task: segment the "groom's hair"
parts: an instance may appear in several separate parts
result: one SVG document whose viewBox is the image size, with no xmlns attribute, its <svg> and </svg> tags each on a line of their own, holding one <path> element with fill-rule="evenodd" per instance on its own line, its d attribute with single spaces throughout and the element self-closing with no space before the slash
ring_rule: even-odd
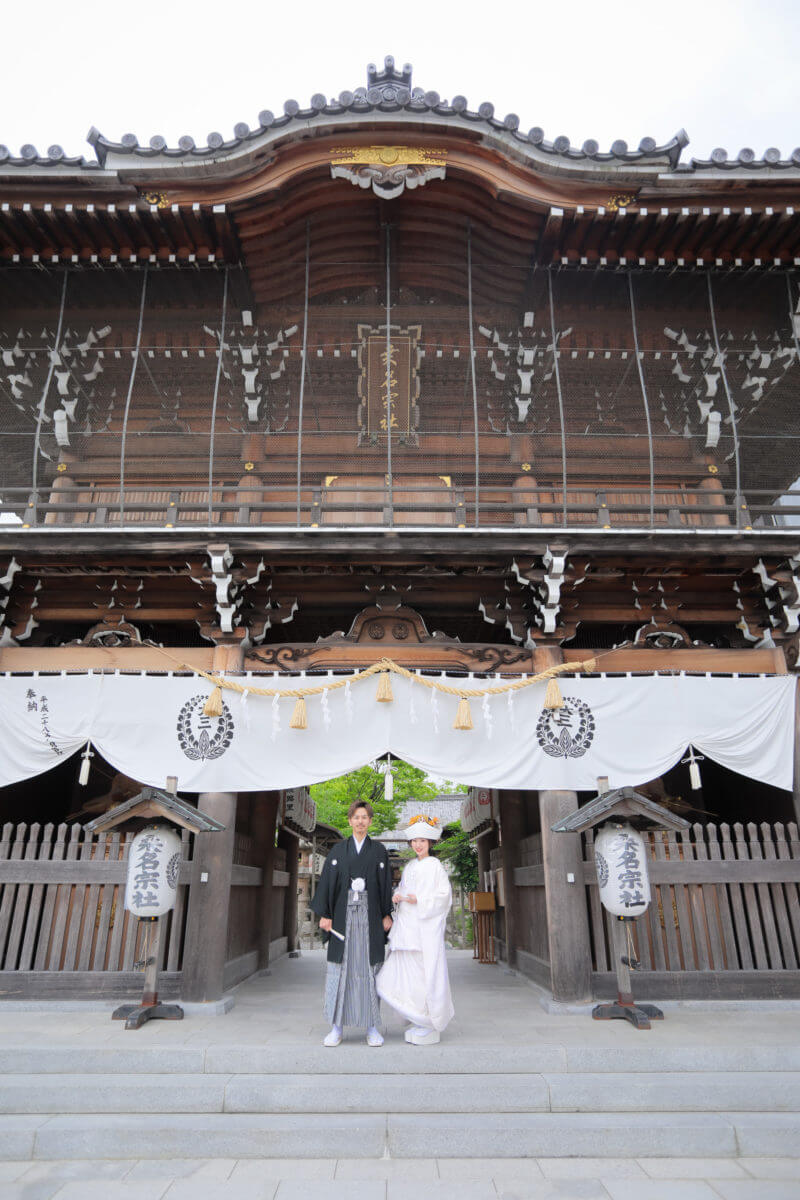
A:
<svg viewBox="0 0 800 1200">
<path fill-rule="evenodd" d="M 371 804 L 362 800 L 357 800 L 350 804 L 347 815 L 348 819 L 352 818 L 357 810 L 361 808 L 365 809 L 370 819 L 371 820 L 374 815 L 374 810 Z"/>
</svg>

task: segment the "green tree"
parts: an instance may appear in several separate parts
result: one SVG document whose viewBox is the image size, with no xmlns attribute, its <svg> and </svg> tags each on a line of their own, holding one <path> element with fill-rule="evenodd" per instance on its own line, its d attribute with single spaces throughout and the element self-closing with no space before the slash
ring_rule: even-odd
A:
<svg viewBox="0 0 800 1200">
<path fill-rule="evenodd" d="M 437 858 L 451 865 L 453 879 L 467 892 L 479 890 L 477 852 L 467 833 L 461 827 L 460 821 L 456 821 L 449 824 L 444 830 L 442 839 L 437 847 Z"/>
<path fill-rule="evenodd" d="M 375 811 L 371 831 L 376 834 L 396 828 L 400 810 L 404 803 L 411 800 L 419 801 L 421 807 L 444 789 L 427 777 L 424 771 L 394 757 L 391 764 L 394 781 L 394 795 L 392 800 L 384 800 L 384 775 L 375 761 L 345 775 L 312 786 L 310 790 L 311 798 L 317 803 L 318 820 L 339 829 L 343 834 L 348 834 L 347 813 L 350 804 L 357 800 L 368 801 Z"/>
</svg>

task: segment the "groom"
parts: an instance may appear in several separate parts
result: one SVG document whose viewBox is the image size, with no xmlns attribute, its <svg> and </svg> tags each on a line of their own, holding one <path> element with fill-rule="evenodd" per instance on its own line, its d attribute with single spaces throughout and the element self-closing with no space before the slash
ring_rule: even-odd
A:
<svg viewBox="0 0 800 1200">
<path fill-rule="evenodd" d="M 357 800 L 348 809 L 348 821 L 353 835 L 335 844 L 327 857 L 311 907 L 320 918 L 320 930 L 327 935 L 327 968 L 324 1009 L 332 1028 L 322 1044 L 331 1047 L 341 1044 L 343 1027 L 347 1025 L 366 1028 L 368 1046 L 381 1046 L 384 1040 L 379 1030 L 380 1012 L 374 976 L 383 963 L 386 936 L 392 925 L 391 872 L 386 847 L 369 839 L 367 831 L 373 816 L 372 805 Z"/>
</svg>

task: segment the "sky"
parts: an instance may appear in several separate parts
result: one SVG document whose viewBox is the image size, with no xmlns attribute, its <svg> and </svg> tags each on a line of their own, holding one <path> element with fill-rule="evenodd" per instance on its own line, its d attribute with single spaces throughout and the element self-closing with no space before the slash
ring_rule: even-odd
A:
<svg viewBox="0 0 800 1200">
<path fill-rule="evenodd" d="M 412 63 L 414 84 L 448 99 L 464 94 L 473 109 L 491 100 L 499 117 L 516 112 L 523 130 L 540 125 L 549 141 L 564 134 L 577 146 L 594 137 L 605 150 L 619 137 L 635 147 L 644 135 L 664 144 L 683 126 L 692 140 L 683 157 L 705 157 L 720 145 L 734 155 L 745 145 L 760 155 L 774 145 L 787 157 L 800 143 L 800 6 L 796 0 L 647 0 L 614 2 L 511 0 L 493 4 L 475 0 L 407 0 L 389 5 L 343 0 L 239 0 L 229 1 L 141 0 L 127 5 L 112 0 L 39 0 L 35 3 L 4 5 L 0 75 L 0 141 L 15 154 L 28 142 L 44 154 L 54 142 L 71 154 L 93 155 L 84 138 L 92 124 L 112 141 L 131 131 L 144 143 L 159 133 L 172 145 L 185 133 L 202 145 L 212 130 L 231 138 L 235 122 L 256 126 L 260 110 L 279 112 L 288 97 L 306 106 L 314 92 L 333 96 L 366 83 L 366 65 L 392 53 L 397 64 Z"/>
</svg>

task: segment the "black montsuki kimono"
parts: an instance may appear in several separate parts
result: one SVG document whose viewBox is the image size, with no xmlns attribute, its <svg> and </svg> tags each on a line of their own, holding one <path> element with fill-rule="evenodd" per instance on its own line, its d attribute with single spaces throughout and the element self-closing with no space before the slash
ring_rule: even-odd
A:
<svg viewBox="0 0 800 1200">
<path fill-rule="evenodd" d="M 382 924 L 383 918 L 392 914 L 392 886 L 391 871 L 386 847 L 366 837 L 360 853 L 356 852 L 353 836 L 335 844 L 327 857 L 311 906 L 316 915 L 323 918 L 333 918 L 333 928 L 343 935 L 346 931 L 347 899 L 351 881 L 362 876 L 366 884 L 369 928 L 369 943 L 370 965 L 383 963 L 386 937 Z M 342 963 L 345 942 L 336 937 L 325 934 L 328 939 L 327 962 Z"/>
</svg>

